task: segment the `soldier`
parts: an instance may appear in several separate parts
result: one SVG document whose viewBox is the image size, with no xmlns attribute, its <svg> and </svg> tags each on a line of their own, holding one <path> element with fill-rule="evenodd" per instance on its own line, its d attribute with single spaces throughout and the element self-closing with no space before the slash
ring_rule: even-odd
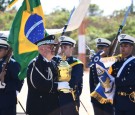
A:
<svg viewBox="0 0 135 115">
<path fill-rule="evenodd" d="M 9 54 L 8 55 L 9 47 L 10 47 L 6 40 L 6 38 L 2 37 L 0 40 L 0 73 L 1 71 L 0 76 L 0 115 L 16 115 L 16 109 L 17 99 L 17 95 L 16 93 L 21 90 L 22 84 L 23 83 L 20 79 L 19 81 L 18 75 L 20 70 L 20 66 L 14 59 L 10 58 L 9 57 L 9 62 L 7 62 L 7 64 L 4 70 L 4 65 Z"/>
<path fill-rule="evenodd" d="M 135 57 L 131 55 L 133 54 L 132 53 L 135 41 L 135 38 L 126 34 L 121 34 L 120 36 L 119 34 L 118 40 L 120 44 L 120 52 L 122 55 L 122 59 L 116 62 L 110 67 L 109 72 L 111 75 L 115 77 L 116 90 L 115 93 L 114 99 L 115 115 L 135 115 Z"/>
<path fill-rule="evenodd" d="M 54 53 L 55 45 L 55 40 L 54 42 L 55 37 L 54 35 L 50 35 L 36 42 L 37 47 L 38 45 L 38 50 L 39 54 L 36 58 L 32 60 L 28 67 L 27 74 L 28 91 L 28 95 L 27 100 L 26 110 L 29 115 L 60 115 L 59 106 L 58 94 L 58 90 L 65 88 L 68 89 L 70 88 L 68 82 L 57 82 L 57 76 L 58 78 L 57 72 L 57 68 L 54 61 L 52 61 L 52 58 Z"/>
<path fill-rule="evenodd" d="M 60 44 L 61 52 L 61 56 L 63 53 L 66 57 L 66 60 L 71 67 L 72 67 L 71 74 L 71 80 L 69 82 L 71 88 L 73 89 L 72 94 L 73 95 L 69 94 L 65 94 L 61 92 L 60 93 L 60 104 L 62 105 L 61 109 L 63 114 L 61 115 L 66 115 L 71 114 L 69 115 L 74 115 L 79 114 L 73 111 L 74 107 L 76 107 L 76 111 L 78 112 L 80 104 L 80 97 L 82 90 L 82 84 L 83 70 L 83 66 L 82 62 L 78 59 L 74 57 L 73 56 L 73 50 L 75 46 L 76 42 L 76 41 L 69 37 L 65 36 L 61 36 L 60 39 Z M 60 59 L 60 57 L 54 57 L 53 59 L 58 63 L 59 63 Z M 66 99 L 65 101 L 65 97 L 67 97 Z M 75 99 L 74 97 L 75 95 Z M 63 97 L 63 101 L 62 99 Z"/>
<path fill-rule="evenodd" d="M 95 98 L 91 97 L 91 100 L 94 111 L 94 115 L 111 115 L 115 114 L 113 112 L 113 107 L 110 103 L 104 104 L 99 103 Z M 98 38 L 96 39 L 95 39 L 97 50 L 97 52 L 101 50 L 105 51 L 104 52 L 104 55 L 103 53 L 102 57 L 106 57 L 108 56 L 109 48 L 109 47 L 111 43 L 110 41 L 104 38 Z M 90 92 L 92 93 L 95 89 L 97 85 L 99 82 L 95 66 L 94 65 L 90 67 L 89 83 L 90 87 Z"/>
</svg>

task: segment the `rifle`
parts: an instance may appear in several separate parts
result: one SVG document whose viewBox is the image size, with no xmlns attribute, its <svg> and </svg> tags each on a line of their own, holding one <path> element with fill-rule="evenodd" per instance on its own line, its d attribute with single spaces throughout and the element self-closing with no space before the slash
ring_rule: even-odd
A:
<svg viewBox="0 0 135 115">
<path fill-rule="evenodd" d="M 7 67 L 8 64 L 12 55 L 12 48 L 10 47 L 6 56 L 6 58 L 4 62 L 3 61 L 2 70 L 0 74 L 0 77 L 1 85 L 4 86 L 3 81 L 4 83 L 4 78 L 6 73 Z"/>
<path fill-rule="evenodd" d="M 126 22 L 126 20 L 131 9 L 132 5 L 132 2 L 131 4 L 126 12 L 123 20 L 122 23 L 119 28 L 117 34 L 110 47 L 109 54 L 109 56 L 113 56 L 116 52 L 116 50 L 118 43 L 118 37 L 121 33 L 124 26 Z"/>
</svg>

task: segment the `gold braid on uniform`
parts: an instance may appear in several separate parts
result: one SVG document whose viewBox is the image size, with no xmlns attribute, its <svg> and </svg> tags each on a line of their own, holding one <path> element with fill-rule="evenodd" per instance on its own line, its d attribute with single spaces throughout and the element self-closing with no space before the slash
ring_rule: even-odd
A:
<svg viewBox="0 0 135 115">
<path fill-rule="evenodd" d="M 71 64 L 68 64 L 72 67 L 78 64 L 84 64 L 79 60 L 77 60 Z"/>
<path fill-rule="evenodd" d="M 107 99 L 103 97 L 98 93 L 95 91 L 94 91 L 89 95 L 94 98 L 100 102 L 102 104 L 110 103 L 113 104 L 113 100 L 109 99 Z"/>
<path fill-rule="evenodd" d="M 74 59 L 74 62 L 70 64 L 70 63 L 68 64 L 72 67 L 79 64 L 83 64 L 80 60 L 76 59 L 75 61 Z M 71 92 L 74 102 L 76 101 L 76 95 L 75 94 L 77 85 L 76 87 L 76 84 L 74 88 Z M 76 110 L 79 114 L 79 109 L 77 105 L 75 105 Z"/>
<path fill-rule="evenodd" d="M 132 101 L 134 104 L 135 102 L 135 91 L 133 91 L 133 92 L 129 94 L 129 98 L 131 102 Z"/>
<path fill-rule="evenodd" d="M 111 88 L 110 81 L 110 79 L 108 78 L 106 78 L 106 81 L 101 83 L 102 87 L 105 88 Z"/>
</svg>

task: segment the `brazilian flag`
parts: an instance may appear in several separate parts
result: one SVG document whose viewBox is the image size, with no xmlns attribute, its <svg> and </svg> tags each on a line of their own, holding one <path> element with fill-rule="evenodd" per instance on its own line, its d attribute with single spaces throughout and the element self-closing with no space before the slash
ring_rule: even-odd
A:
<svg viewBox="0 0 135 115">
<path fill-rule="evenodd" d="M 8 42 L 12 48 L 13 50 L 13 54 L 15 59 L 21 66 L 21 70 L 19 74 L 19 77 L 22 81 L 26 76 L 27 67 L 29 63 L 32 59 L 38 55 L 37 46 L 28 40 L 25 35 L 25 26 L 27 22 L 27 21 L 31 15 L 35 14 L 42 17 L 44 23 L 45 21 L 45 20 L 42 8 L 40 1 L 41 0 L 24 0 L 13 21 L 12 26 L 10 30 L 10 33 L 8 38 Z M 45 27 L 45 24 L 42 25 Z M 35 33 L 36 35 L 36 30 Z M 14 1 L 16 0 L 12 0 Z M 12 1 L 11 3 L 13 3 Z"/>
<path fill-rule="evenodd" d="M 18 0 L 12 0 L 7 7 L 7 9 L 12 7 Z"/>
</svg>

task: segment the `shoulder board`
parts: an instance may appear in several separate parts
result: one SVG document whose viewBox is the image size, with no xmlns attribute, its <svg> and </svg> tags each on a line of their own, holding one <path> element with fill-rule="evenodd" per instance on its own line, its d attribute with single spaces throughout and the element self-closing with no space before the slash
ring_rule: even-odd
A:
<svg viewBox="0 0 135 115">
<path fill-rule="evenodd" d="M 68 62 L 71 67 L 72 67 L 79 64 L 83 64 L 79 59 L 75 58 L 73 58 L 73 60 Z"/>
</svg>

